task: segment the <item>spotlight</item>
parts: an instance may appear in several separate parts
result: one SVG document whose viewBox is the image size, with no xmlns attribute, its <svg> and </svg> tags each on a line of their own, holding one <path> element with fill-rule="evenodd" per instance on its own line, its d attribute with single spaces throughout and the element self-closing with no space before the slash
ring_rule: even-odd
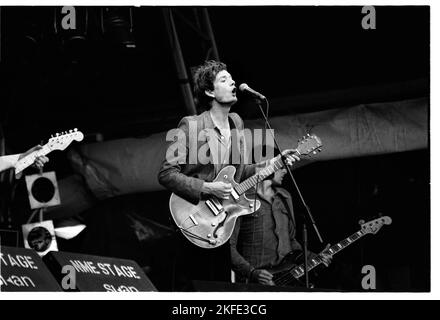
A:
<svg viewBox="0 0 440 320">
<path fill-rule="evenodd" d="M 89 15 L 87 7 L 65 7 L 56 7 L 54 10 L 54 26 L 55 34 L 61 37 L 64 42 L 73 41 L 82 41 L 86 40 L 88 29 L 88 25 Z"/>
<path fill-rule="evenodd" d="M 45 20 L 47 11 L 43 8 L 37 7 L 25 7 L 20 10 L 20 14 L 12 26 L 12 28 L 17 29 L 19 37 L 14 40 L 20 56 L 23 60 L 23 62 L 31 62 L 36 58 L 42 45 L 47 25 Z"/>
<path fill-rule="evenodd" d="M 86 51 L 89 22 L 89 9 L 85 7 L 76 6 L 78 7 L 72 7 L 63 6 L 65 7 L 56 7 L 54 10 L 54 29 L 55 33 L 62 45 L 62 49 L 73 62 L 79 61 Z"/>
<path fill-rule="evenodd" d="M 113 43 L 119 46 L 127 48 L 136 48 L 136 46 L 133 34 L 133 13 L 132 8 L 110 7 L 112 8 L 103 8 L 101 11 L 101 27 L 104 35 Z"/>
</svg>

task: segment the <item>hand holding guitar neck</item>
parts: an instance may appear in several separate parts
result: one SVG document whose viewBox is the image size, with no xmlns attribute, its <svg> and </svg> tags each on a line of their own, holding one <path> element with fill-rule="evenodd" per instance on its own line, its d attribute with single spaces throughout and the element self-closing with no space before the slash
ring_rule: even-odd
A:
<svg viewBox="0 0 440 320">
<path fill-rule="evenodd" d="M 21 156 L 15 165 L 15 174 L 17 178 L 21 172 L 28 167 L 34 164 L 40 169 L 49 159 L 45 156 L 49 153 L 54 150 L 63 150 L 73 141 L 82 141 L 84 137 L 83 133 L 76 129 L 65 132 L 61 134 L 57 133 L 56 135 L 51 137 L 48 142 L 43 146 L 37 146 L 29 150 Z"/>
<path fill-rule="evenodd" d="M 324 250 L 319 255 L 321 259 L 323 264 L 327 267 L 329 266 L 332 260 L 332 255 L 327 252 L 329 251 L 326 251 L 330 248 L 330 244 L 328 244 Z"/>
<path fill-rule="evenodd" d="M 300 160 L 299 156 L 295 154 L 296 150 L 294 149 L 287 149 L 283 151 L 280 156 L 276 157 L 275 158 L 271 160 L 271 164 L 272 164 L 276 161 L 282 156 L 285 160 L 285 162 L 289 167 L 293 165 L 295 161 L 300 161 Z"/>
<path fill-rule="evenodd" d="M 33 163 L 33 164 L 36 168 L 41 170 L 43 168 L 44 164 L 48 162 L 49 160 L 50 159 L 43 154 L 41 154 L 41 155 L 37 152 L 42 149 L 42 145 L 38 145 L 34 147 L 23 153 L 19 156 L 18 160 L 20 160 L 27 156 L 34 153 L 35 159 Z"/>
</svg>

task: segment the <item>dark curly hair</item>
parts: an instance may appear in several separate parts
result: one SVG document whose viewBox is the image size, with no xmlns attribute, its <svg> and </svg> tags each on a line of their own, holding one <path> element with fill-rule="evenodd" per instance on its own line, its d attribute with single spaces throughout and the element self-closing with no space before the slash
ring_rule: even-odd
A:
<svg viewBox="0 0 440 320">
<path fill-rule="evenodd" d="M 211 104 L 212 98 L 206 95 L 205 92 L 207 90 L 214 90 L 214 81 L 216 76 L 220 71 L 227 70 L 226 64 L 219 61 L 209 60 L 210 61 L 205 61 L 205 63 L 197 67 L 196 71 L 194 73 L 194 95 L 195 103 L 199 112 L 199 113 L 203 111 L 211 109 Z"/>
</svg>

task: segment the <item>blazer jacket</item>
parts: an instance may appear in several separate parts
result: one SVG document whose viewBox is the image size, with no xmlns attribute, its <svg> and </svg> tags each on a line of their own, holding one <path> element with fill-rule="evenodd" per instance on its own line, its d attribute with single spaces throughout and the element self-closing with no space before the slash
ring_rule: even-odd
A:
<svg viewBox="0 0 440 320">
<path fill-rule="evenodd" d="M 218 172 L 227 164 L 219 165 L 215 160 L 221 145 L 220 138 L 220 132 L 213 122 L 208 110 L 199 115 L 184 117 L 180 122 L 177 129 L 172 130 L 168 133 L 167 138 L 168 142 L 172 136 L 175 139 L 169 144 L 166 155 L 158 174 L 159 183 L 174 193 L 190 202 L 197 204 L 202 198 L 201 192 L 204 181 L 209 182 L 214 180 Z M 229 113 L 229 120 L 231 131 L 231 155 L 232 163 L 236 168 L 235 180 L 239 182 L 254 174 L 257 167 L 265 167 L 269 162 L 269 160 L 254 164 L 245 164 L 245 160 L 249 163 L 247 156 L 247 150 L 245 140 L 243 133 L 244 126 L 243 121 L 237 113 Z"/>
</svg>

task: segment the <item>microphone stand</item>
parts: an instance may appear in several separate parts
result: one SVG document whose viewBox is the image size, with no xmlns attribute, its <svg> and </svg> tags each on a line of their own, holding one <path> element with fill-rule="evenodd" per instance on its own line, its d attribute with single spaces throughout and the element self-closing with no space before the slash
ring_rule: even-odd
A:
<svg viewBox="0 0 440 320">
<path fill-rule="evenodd" d="M 282 153 L 282 150 L 279 146 L 269 122 L 267 117 L 262 107 L 260 99 L 255 99 L 263 116 L 266 125 L 269 130 L 270 131 L 276 147 L 280 151 L 282 162 L 284 167 L 287 171 L 297 191 L 302 203 L 306 210 L 309 218 L 320 242 L 323 243 L 323 241 L 310 210 L 306 203 L 294 178 L 290 168 L 286 163 L 285 157 Z M 304 242 L 303 246 L 304 256 L 304 263 L 305 285 L 307 289 L 309 289 L 308 264 L 307 228 L 306 223 L 306 215 L 302 211 L 303 219 L 303 238 Z M 268 103 L 267 99 L 264 100 Z"/>
<path fill-rule="evenodd" d="M 305 276 L 305 280 L 306 288 L 310 288 L 309 283 L 308 264 L 308 246 L 307 229 L 305 221 L 303 223 L 303 246 L 304 256 Z"/>
</svg>

